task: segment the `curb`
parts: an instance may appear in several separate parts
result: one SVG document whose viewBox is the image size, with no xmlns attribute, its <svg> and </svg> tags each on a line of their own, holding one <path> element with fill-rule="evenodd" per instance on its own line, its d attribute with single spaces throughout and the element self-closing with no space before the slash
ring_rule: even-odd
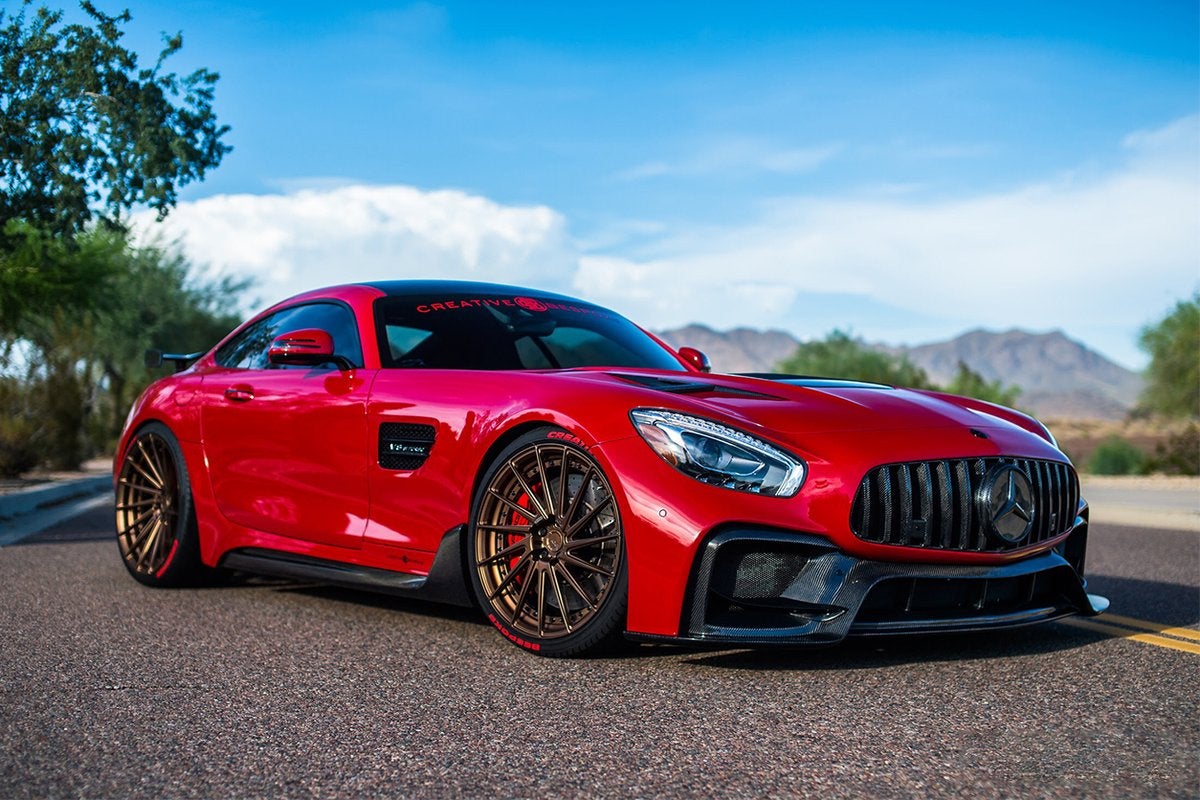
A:
<svg viewBox="0 0 1200 800">
<path fill-rule="evenodd" d="M 98 494 L 112 488 L 112 475 L 98 475 L 56 482 L 51 485 L 12 493 L 0 496 L 0 521 L 9 521 L 16 517 L 34 512 L 72 500 Z"/>
</svg>

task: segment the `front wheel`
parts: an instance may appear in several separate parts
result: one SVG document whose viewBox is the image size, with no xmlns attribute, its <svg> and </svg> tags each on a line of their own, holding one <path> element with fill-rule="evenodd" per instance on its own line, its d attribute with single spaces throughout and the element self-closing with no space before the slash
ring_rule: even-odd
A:
<svg viewBox="0 0 1200 800">
<path fill-rule="evenodd" d="M 623 639 L 627 591 L 624 537 L 619 510 L 610 484 L 597 462 L 582 448 L 566 440 L 562 431 L 546 428 L 521 436 L 505 449 L 487 471 L 474 500 L 468 548 L 469 570 L 475 595 L 491 622 L 514 644 L 546 656 L 574 656 L 596 654 Z"/>
<path fill-rule="evenodd" d="M 116 485 L 116 528 L 119 550 L 124 564 L 135 580 L 150 586 L 178 586 L 195 582 L 205 571 L 199 559 L 198 538 L 187 469 L 178 441 L 166 426 L 156 422 L 142 427 L 131 441 L 122 461 Z"/>
</svg>

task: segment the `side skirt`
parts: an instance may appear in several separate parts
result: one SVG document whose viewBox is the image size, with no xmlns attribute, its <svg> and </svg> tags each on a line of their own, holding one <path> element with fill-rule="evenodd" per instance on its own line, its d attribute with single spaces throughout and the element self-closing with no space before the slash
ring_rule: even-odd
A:
<svg viewBox="0 0 1200 800">
<path fill-rule="evenodd" d="M 417 575 L 316 558 L 287 552 L 258 548 L 246 548 L 230 551 L 220 561 L 220 567 L 256 574 L 262 574 L 331 584 L 465 607 L 473 606 L 464 578 L 461 560 L 460 536 L 461 526 L 451 530 L 443 537 L 428 575 Z"/>
</svg>

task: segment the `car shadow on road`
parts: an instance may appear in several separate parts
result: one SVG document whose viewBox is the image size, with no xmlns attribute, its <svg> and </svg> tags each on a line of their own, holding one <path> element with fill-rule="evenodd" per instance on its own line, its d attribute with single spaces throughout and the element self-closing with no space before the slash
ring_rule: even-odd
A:
<svg viewBox="0 0 1200 800">
<path fill-rule="evenodd" d="M 872 669 L 911 663 L 999 658 L 1060 652 L 1096 643 L 1107 637 L 1102 634 L 1056 623 L 1039 626 L 986 633 L 931 635 L 870 640 L 852 639 L 832 648 L 786 648 L 731 649 L 727 646 L 698 646 L 667 644 L 631 644 L 594 657 L 613 661 L 669 659 L 696 666 L 751 670 L 827 670 Z M 490 627 L 479 610 L 335 586 L 254 578 L 253 583 L 259 586 L 267 585 L 275 591 L 301 594 L 320 599 Z"/>
<path fill-rule="evenodd" d="M 793 670 L 797 671 L 875 669 L 909 664 L 1009 658 L 1062 652 L 1095 644 L 1111 636 L 1058 621 L 1035 626 L 987 632 L 925 635 L 847 640 L 838 646 L 826 648 L 777 647 L 734 650 L 726 646 L 700 647 L 673 644 L 628 646 L 598 657 L 616 660 L 671 658 L 695 666 L 745 670 Z M 1112 599 L 1114 612 L 1168 625 L 1192 625 L 1200 619 L 1200 587 L 1107 576 L 1091 576 L 1089 589 Z M 336 586 L 252 577 L 250 584 L 329 600 L 489 627 L 479 610 Z"/>
<path fill-rule="evenodd" d="M 1200 622 L 1200 585 L 1184 585 L 1156 581 L 1094 574 L 1088 575 L 1088 590 L 1108 598 L 1112 603 L 1111 612 L 1169 626 L 1189 626 Z"/>
<path fill-rule="evenodd" d="M 822 649 L 780 648 L 728 651 L 685 658 L 682 662 L 696 666 L 741 670 L 841 671 L 852 670 L 868 670 L 922 663 L 1000 659 L 1058 653 L 1093 644 L 1108 638 L 1105 634 L 1076 628 L 1064 623 L 1052 622 L 1034 627 L 981 633 L 918 635 L 889 639 L 850 639 L 837 646 Z"/>
<path fill-rule="evenodd" d="M 683 661 L 698 666 L 754 670 L 837 670 L 870 669 L 918 663 L 1008 658 L 1061 652 L 1094 644 L 1113 636 L 1104 632 L 1073 626 L 1067 619 L 1029 627 L 988 632 L 926 635 L 891 638 L 849 639 L 836 647 L 825 649 L 779 648 L 729 651 L 694 656 Z M 1200 587 L 1112 576 L 1091 575 L 1088 589 L 1111 600 L 1110 613 L 1168 627 L 1192 626 L 1200 621 Z"/>
<path fill-rule="evenodd" d="M 326 584 L 286 582 L 281 580 L 274 585 L 275 590 L 283 592 L 294 592 L 317 598 L 424 616 L 486 625 L 487 621 L 477 609 L 427 601 L 419 599 Z"/>
</svg>

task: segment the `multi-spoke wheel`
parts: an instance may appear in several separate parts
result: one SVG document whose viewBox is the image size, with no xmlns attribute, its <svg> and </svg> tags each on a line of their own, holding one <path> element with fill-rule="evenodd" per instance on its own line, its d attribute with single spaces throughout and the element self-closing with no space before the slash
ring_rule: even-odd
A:
<svg viewBox="0 0 1200 800">
<path fill-rule="evenodd" d="M 480 603 L 496 627 L 512 642 L 545 655 L 578 655 L 608 646 L 623 634 L 626 588 L 623 534 L 619 511 L 610 484 L 596 461 L 581 448 L 551 435 L 555 429 L 545 429 L 522 436 L 508 447 L 487 471 L 474 502 L 469 550 L 472 583 Z"/>
<path fill-rule="evenodd" d="M 145 584 L 155 586 L 179 585 L 195 578 L 200 569 L 194 519 L 187 472 L 177 440 L 165 426 L 152 422 L 141 429 L 132 441 L 121 464 L 116 487 L 116 528 L 118 544 L 123 561 L 133 577 Z"/>
</svg>

